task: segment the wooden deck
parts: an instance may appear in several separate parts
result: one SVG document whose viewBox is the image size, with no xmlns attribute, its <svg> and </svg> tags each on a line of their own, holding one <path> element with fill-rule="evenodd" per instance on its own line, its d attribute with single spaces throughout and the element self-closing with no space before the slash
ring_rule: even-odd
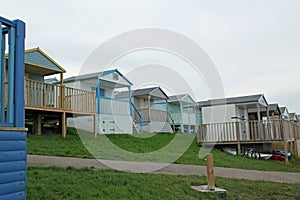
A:
<svg viewBox="0 0 300 200">
<path fill-rule="evenodd" d="M 238 152 L 241 153 L 241 144 L 258 144 L 271 143 L 280 141 L 284 142 L 286 147 L 290 143 L 292 143 L 294 149 L 294 153 L 298 154 L 297 148 L 299 148 L 296 141 L 300 140 L 300 126 L 293 123 L 293 122 L 281 119 L 279 120 L 257 121 L 250 121 L 232 122 L 222 123 L 202 124 L 198 126 L 197 139 L 197 143 L 200 145 L 231 145 L 235 144 L 238 148 Z"/>
<path fill-rule="evenodd" d="M 41 134 L 41 128 L 42 120 L 46 120 L 59 121 L 61 128 L 62 134 L 65 138 L 66 132 L 66 118 L 69 117 L 85 116 L 89 115 L 96 116 L 96 96 L 95 92 L 94 92 L 66 87 L 63 85 L 50 84 L 42 82 L 26 79 L 24 92 L 25 106 L 26 117 L 27 121 L 32 121 L 34 125 L 34 133 Z"/>
</svg>

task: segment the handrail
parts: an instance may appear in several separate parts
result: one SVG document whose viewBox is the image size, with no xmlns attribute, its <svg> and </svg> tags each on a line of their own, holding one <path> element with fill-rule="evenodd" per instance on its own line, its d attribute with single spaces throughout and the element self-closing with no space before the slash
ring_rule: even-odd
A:
<svg viewBox="0 0 300 200">
<path fill-rule="evenodd" d="M 138 115 L 140 119 L 140 132 L 142 132 L 142 120 L 143 122 L 142 116 L 135 105 L 134 104 L 132 101 L 131 104 Z"/>
<path fill-rule="evenodd" d="M 26 106 L 42 107 L 50 109 L 60 109 L 73 110 L 78 112 L 82 112 L 95 113 L 93 104 L 95 103 L 95 92 L 75 88 L 67 87 L 64 85 L 59 85 L 42 82 L 28 79 L 25 79 L 25 102 Z"/>
<path fill-rule="evenodd" d="M 200 124 L 198 128 L 198 138 L 203 142 L 215 142 L 219 141 L 224 142 L 232 142 L 236 141 L 239 136 L 241 141 L 252 141 L 275 140 L 293 140 L 299 137 L 299 128 L 293 123 L 289 121 L 282 119 L 273 119 L 261 121 L 257 120 L 231 122 L 204 124 Z"/>
<path fill-rule="evenodd" d="M 167 110 L 168 117 L 171 119 L 172 123 L 172 128 L 175 133 L 175 131 L 174 120 L 170 112 L 168 111 Z"/>
</svg>

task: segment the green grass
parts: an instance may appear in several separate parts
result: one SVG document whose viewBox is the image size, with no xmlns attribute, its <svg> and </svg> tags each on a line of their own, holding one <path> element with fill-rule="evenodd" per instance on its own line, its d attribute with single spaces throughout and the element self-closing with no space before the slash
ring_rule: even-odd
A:
<svg viewBox="0 0 300 200">
<path fill-rule="evenodd" d="M 89 145 L 93 151 L 97 148 L 98 152 L 94 152 L 97 158 L 120 160 L 135 160 L 135 158 L 131 158 L 127 155 L 122 155 L 122 152 L 115 149 L 109 151 L 103 142 L 107 138 L 113 143 L 121 149 L 131 152 L 133 152 L 137 155 L 142 156 L 142 160 L 138 161 L 149 161 L 147 155 L 143 156 L 137 153 L 147 153 L 158 150 L 171 142 L 175 138 L 176 134 L 157 134 L 148 138 L 144 138 L 134 137 L 130 135 L 99 135 L 95 140 L 90 133 L 84 133 L 80 135 Z M 66 138 L 62 138 L 60 135 L 54 134 L 46 134 L 41 136 L 31 135 L 28 136 L 28 153 L 33 154 L 59 156 L 87 158 L 94 158 L 85 147 L 82 143 L 75 129 L 69 128 L 68 133 Z M 233 156 L 217 150 L 212 150 L 214 157 L 214 162 L 215 166 L 222 167 L 236 168 L 257 170 L 270 171 L 300 172 L 300 159 L 292 159 L 287 167 L 284 162 L 272 160 L 258 160 L 236 156 Z M 185 153 L 179 158 L 174 160 L 174 163 L 201 165 L 205 165 L 205 158 L 199 159 L 199 148 L 194 140 Z M 175 153 L 169 150 L 168 152 L 164 152 L 166 157 L 172 157 Z M 192 136 L 190 135 L 180 134 L 181 140 Z M 180 145 L 175 143 L 173 149 L 177 149 Z M 159 150 L 156 155 L 163 154 Z M 158 158 L 156 161 L 161 161 Z"/>
<path fill-rule="evenodd" d="M 45 167 L 29 167 L 27 179 L 27 199 L 34 200 L 45 199 L 49 200 L 72 199 L 89 199 L 87 200 L 99 199 L 187 199 L 191 200 L 196 199 L 219 199 L 216 194 L 212 194 L 202 193 L 195 191 L 190 188 L 191 185 L 202 185 L 206 184 L 206 178 L 202 176 L 194 176 L 147 174 L 130 173 L 107 170 L 84 169 Z M 279 183 L 260 181 L 255 181 L 232 179 L 216 178 L 216 186 L 228 190 L 228 199 L 297 199 L 300 195 L 300 184 L 293 184 Z"/>
</svg>

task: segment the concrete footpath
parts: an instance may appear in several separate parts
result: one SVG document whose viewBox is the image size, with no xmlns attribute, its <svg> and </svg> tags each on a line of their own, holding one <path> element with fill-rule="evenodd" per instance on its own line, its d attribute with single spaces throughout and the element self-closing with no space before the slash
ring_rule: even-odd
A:
<svg viewBox="0 0 300 200">
<path fill-rule="evenodd" d="M 98 169 L 113 169 L 132 172 L 143 172 L 155 174 L 169 174 L 192 175 L 206 175 L 206 166 L 201 166 L 181 164 L 156 163 L 150 162 L 136 162 L 118 161 L 104 160 L 88 159 L 68 157 L 42 156 L 38 155 L 27 155 L 27 162 L 28 166 L 45 166 L 68 167 L 81 168 L 88 167 L 92 167 Z M 300 173 L 284 172 L 275 172 L 263 171 L 251 170 L 228 168 L 219 167 L 215 167 L 215 176 L 229 178 L 233 178 L 253 180 L 261 180 L 277 182 L 290 183 L 300 183 Z"/>
</svg>

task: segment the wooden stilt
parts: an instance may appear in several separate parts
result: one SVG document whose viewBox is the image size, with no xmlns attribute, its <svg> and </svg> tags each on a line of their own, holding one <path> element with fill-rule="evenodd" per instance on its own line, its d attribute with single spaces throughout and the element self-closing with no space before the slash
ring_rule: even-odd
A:
<svg viewBox="0 0 300 200">
<path fill-rule="evenodd" d="M 37 116 L 36 125 L 36 129 L 37 133 L 36 131 L 37 135 L 41 135 L 42 133 L 42 121 L 41 116 L 39 113 Z"/>
<path fill-rule="evenodd" d="M 61 116 L 61 125 L 62 137 L 65 138 L 66 136 L 67 131 L 66 130 L 66 114 L 64 111 Z"/>
<path fill-rule="evenodd" d="M 287 156 L 288 152 L 288 142 L 286 141 L 284 141 L 284 145 L 285 159 L 285 164 L 287 165 L 289 163 L 288 158 L 288 154 Z"/>
</svg>

